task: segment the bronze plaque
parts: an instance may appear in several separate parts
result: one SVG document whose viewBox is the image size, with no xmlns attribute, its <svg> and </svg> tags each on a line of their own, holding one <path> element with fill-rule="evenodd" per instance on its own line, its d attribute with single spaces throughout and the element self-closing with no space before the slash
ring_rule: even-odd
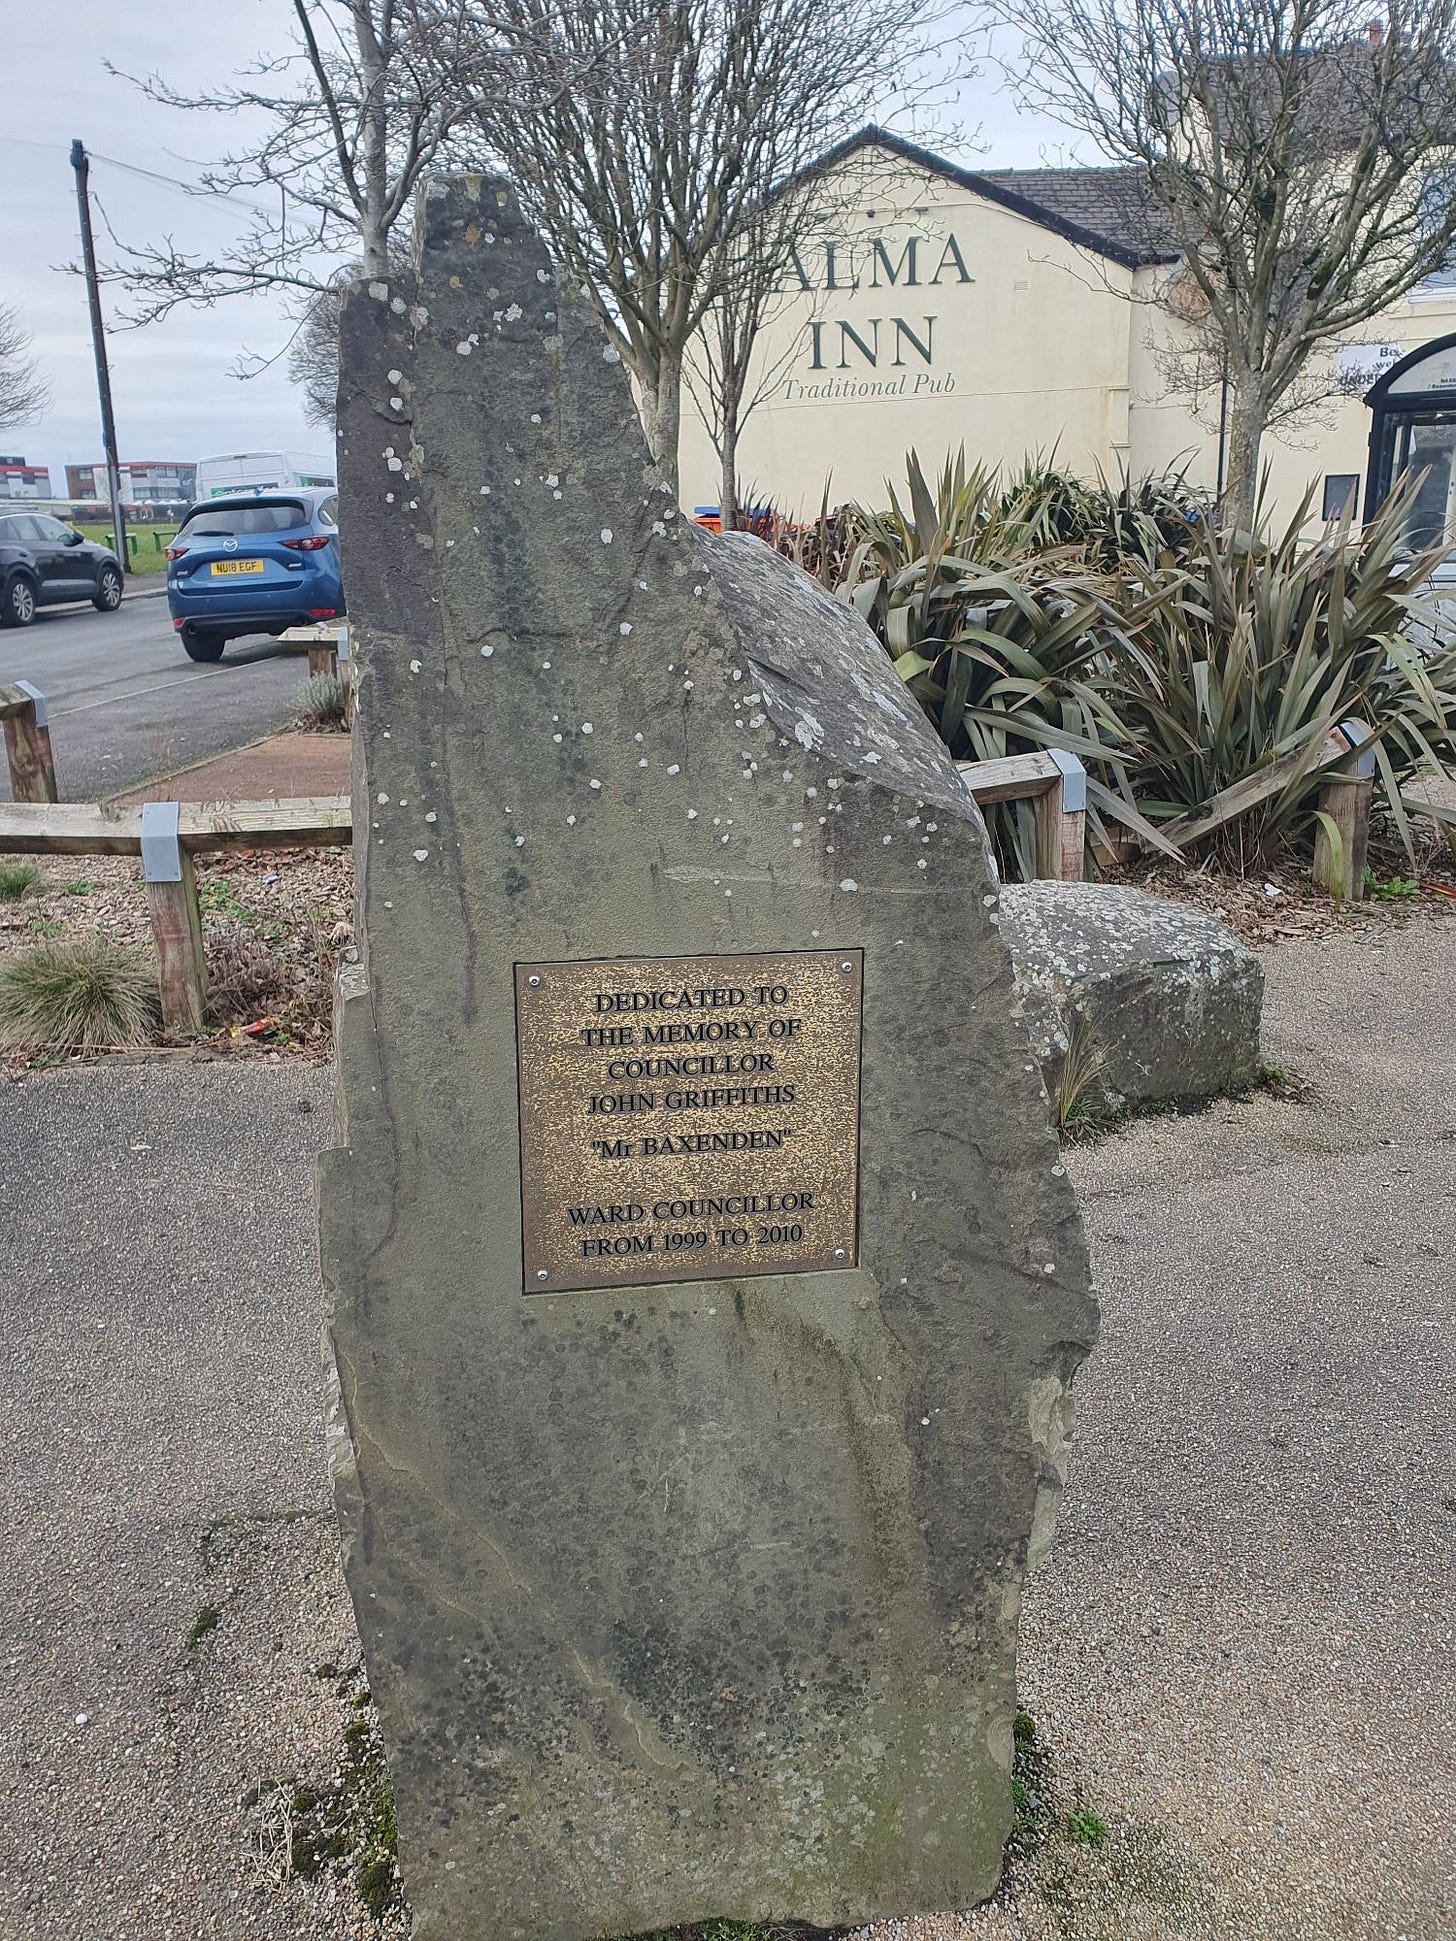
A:
<svg viewBox="0 0 1456 1941">
<path fill-rule="evenodd" d="M 540 1292 L 845 1268 L 856 1264 L 862 951 L 540 963 L 515 967 L 525 1291 Z"/>
</svg>

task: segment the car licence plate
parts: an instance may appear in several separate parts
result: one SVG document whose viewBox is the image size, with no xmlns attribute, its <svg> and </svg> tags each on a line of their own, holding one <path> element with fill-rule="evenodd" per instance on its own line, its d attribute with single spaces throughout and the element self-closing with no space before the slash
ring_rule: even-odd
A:
<svg viewBox="0 0 1456 1941">
<path fill-rule="evenodd" d="M 211 563 L 210 569 L 212 576 L 237 576 L 261 574 L 264 569 L 263 561 L 255 559 L 239 560 L 215 561 Z"/>
</svg>

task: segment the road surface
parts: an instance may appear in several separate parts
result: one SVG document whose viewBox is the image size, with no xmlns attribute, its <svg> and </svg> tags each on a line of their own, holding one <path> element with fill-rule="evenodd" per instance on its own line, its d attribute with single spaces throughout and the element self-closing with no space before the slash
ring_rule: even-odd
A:
<svg viewBox="0 0 1456 1941">
<path fill-rule="evenodd" d="M 296 692 L 308 672 L 306 658 L 263 636 L 231 641 L 221 662 L 205 666 L 188 660 L 171 626 L 165 596 L 129 597 L 118 612 L 107 616 L 88 606 L 41 609 L 31 627 L 0 632 L 0 686 L 26 678 L 46 695 L 61 799 L 97 802 L 212 754 L 246 744 L 284 724 L 293 712 Z M 8 773 L 0 762 L 0 799 L 9 799 Z"/>
</svg>

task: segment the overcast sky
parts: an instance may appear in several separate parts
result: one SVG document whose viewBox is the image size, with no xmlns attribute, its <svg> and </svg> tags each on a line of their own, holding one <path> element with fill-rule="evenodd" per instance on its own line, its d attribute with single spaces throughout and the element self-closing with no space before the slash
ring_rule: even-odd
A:
<svg viewBox="0 0 1456 1941">
<path fill-rule="evenodd" d="M 216 85 L 286 39 L 292 11 L 286 0 L 0 0 L 0 39 L 7 81 L 0 147 L 0 298 L 17 303 L 53 393 L 52 409 L 37 426 L 0 431 L 0 449 L 52 467 L 54 490 L 64 491 L 63 464 L 100 460 L 101 444 L 84 284 L 59 268 L 80 254 L 70 141 L 80 136 L 91 153 L 99 254 L 111 253 L 107 221 L 123 241 L 154 241 L 168 235 L 196 248 L 245 219 L 218 202 L 189 199 L 180 188 L 125 172 L 118 164 L 187 182 L 246 134 L 236 119 L 163 110 L 104 68 L 105 60 L 133 74 L 158 71 L 176 87 Z M 232 374 L 242 352 L 271 355 L 285 344 L 291 327 L 281 301 L 268 297 L 230 300 L 210 310 L 184 309 L 140 331 L 116 327 L 123 295 L 106 291 L 114 404 L 121 459 L 182 460 L 242 448 L 327 449 L 327 436 L 306 424 L 283 363 L 244 383 Z M 957 116 L 982 152 L 961 146 L 957 157 L 973 165 L 1034 166 L 1061 138 L 1015 110 L 988 75 L 963 87 Z"/>
</svg>

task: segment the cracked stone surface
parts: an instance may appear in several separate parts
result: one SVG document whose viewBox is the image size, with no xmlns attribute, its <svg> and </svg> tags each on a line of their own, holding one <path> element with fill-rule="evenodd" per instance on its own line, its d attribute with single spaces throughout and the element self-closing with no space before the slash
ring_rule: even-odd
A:
<svg viewBox="0 0 1456 1941">
<path fill-rule="evenodd" d="M 1264 966 L 1225 926 L 1203 912 L 1132 887 L 1085 882 L 1040 881 L 1004 886 L 1000 928 L 1011 955 L 1020 1014 L 1051 1087 L 1070 1056 L 1088 1096 L 1105 1105 L 1214 1097 L 1246 1088 L 1259 1077 Z"/>
<path fill-rule="evenodd" d="M 396 1782 L 402 1870 L 420 1938 L 620 1934 L 716 1916 L 837 1923 L 976 1902 L 993 1888 L 1008 1825 L 1017 1620 L 1030 1546 L 1045 1542 L 1070 1423 L 1069 1383 L 1096 1330 L 1083 1238 L 1013 997 L 982 824 L 934 736 L 862 622 L 753 541 L 713 539 L 680 519 L 648 461 L 621 364 L 501 187 L 476 177 L 433 185 L 421 207 L 417 271 L 349 294 L 343 319 L 343 538 L 362 685 L 354 780 L 363 960 L 340 1004 L 341 1143 L 321 1161 L 321 1248 L 338 1385 L 332 1444 L 348 1575 Z M 517 962 L 848 949 L 864 950 L 859 1262 L 851 1270 L 523 1296 L 513 976 Z"/>
</svg>

